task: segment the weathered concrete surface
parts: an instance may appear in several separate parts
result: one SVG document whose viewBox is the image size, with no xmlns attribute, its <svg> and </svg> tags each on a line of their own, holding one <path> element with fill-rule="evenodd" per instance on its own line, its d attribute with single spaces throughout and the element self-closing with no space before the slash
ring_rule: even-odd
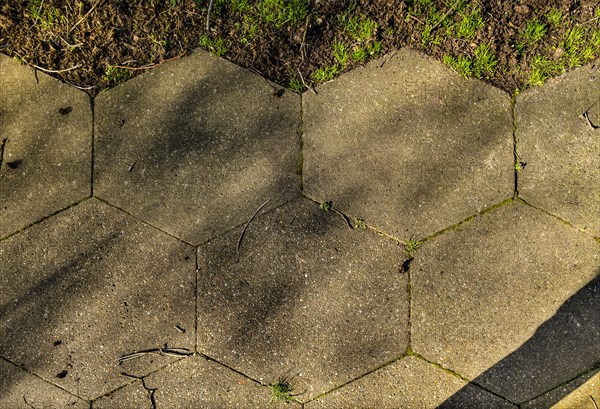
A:
<svg viewBox="0 0 600 409">
<path fill-rule="evenodd" d="M 0 408 L 15 409 L 46 408 L 64 409 L 71 408 L 78 409 L 88 408 L 88 403 L 69 393 L 37 377 L 26 372 L 1 358 L 0 359 Z"/>
<path fill-rule="evenodd" d="M 446 399 L 462 388 L 466 388 L 468 393 L 463 396 L 461 402 L 453 402 L 453 406 L 445 406 L 447 408 L 517 408 L 516 406 L 473 385 L 469 385 L 463 380 L 420 359 L 410 357 L 406 357 L 345 386 L 317 400 L 305 404 L 305 409 L 336 408 L 357 408 L 366 407 L 382 409 L 392 408 L 415 409 L 433 409 L 444 406 L 440 406 Z"/>
<path fill-rule="evenodd" d="M 32 69 L 10 58 L 0 54 L 0 238 L 5 237 L 90 195 L 91 175 L 92 119 L 89 98 L 86 94 L 40 72 L 35 74 Z"/>
<path fill-rule="evenodd" d="M 593 367 L 600 359 L 600 262 L 598 243 L 552 217 L 519 202 L 514 202 L 503 206 L 427 243 L 418 252 L 412 264 L 412 345 L 415 351 L 429 359 L 453 370 L 515 403 L 525 402 Z"/>
<path fill-rule="evenodd" d="M 125 408 L 148 409 L 157 409 L 152 407 L 151 395 L 152 391 L 145 388 L 144 387 L 141 379 L 134 382 L 107 395 L 100 397 L 92 402 L 92 409 L 104 409 Z"/>
<path fill-rule="evenodd" d="M 191 56 L 162 66 L 98 96 L 95 107 L 96 129 L 94 194 L 173 235 L 193 244 L 199 244 L 248 220 L 258 206 L 270 197 L 268 208 L 273 208 L 299 195 L 299 179 L 297 165 L 299 159 L 300 95 L 285 91 L 281 97 L 274 96 L 272 86 L 261 77 L 198 49 Z"/>
<path fill-rule="evenodd" d="M 524 409 L 595 409 L 600 403 L 600 373 L 597 369 L 594 374 L 594 372 L 583 375 L 579 378 L 548 393 L 523 406 Z"/>
<path fill-rule="evenodd" d="M 217 363 L 209 361 L 202 357 L 194 356 L 176 363 L 161 371 L 151 375 L 146 380 L 146 386 L 151 389 L 156 389 L 155 395 L 157 408 L 280 408 L 284 406 L 293 409 L 300 409 L 300 405 L 295 403 L 284 405 L 280 402 L 273 402 L 271 390 Z"/>
<path fill-rule="evenodd" d="M 594 129 L 582 115 L 587 112 L 588 117 L 594 126 L 600 126 L 600 59 L 594 64 L 575 70 L 561 77 L 551 80 L 544 86 L 530 89 L 518 96 L 515 107 L 517 151 L 521 161 L 526 164 L 519 176 L 519 193 L 526 201 L 566 220 L 596 237 L 600 237 L 600 128 Z"/>
<path fill-rule="evenodd" d="M 116 360 L 124 354 L 164 346 L 194 349 L 194 306 L 195 260 L 193 248 L 95 199 L 89 199 L 0 243 L 0 289 L 0 355 L 24 367 L 29 371 L 86 399 L 97 397 L 131 381 L 119 374 L 123 371 L 136 375 L 144 374 L 159 367 L 173 358 L 148 355 L 119 365 Z"/>
<path fill-rule="evenodd" d="M 403 354 L 407 345 L 408 298 L 406 276 L 399 273 L 403 254 L 396 243 L 365 230 L 352 230 L 338 214 L 319 210 L 318 205 L 306 199 L 301 199 L 257 218 L 250 224 L 242 243 L 239 261 L 235 250 L 240 230 L 233 231 L 200 247 L 198 254 L 198 350 L 203 353 L 267 385 L 286 373 L 292 377 L 303 401 L 351 380 Z"/>
<path fill-rule="evenodd" d="M 304 169 L 304 193 L 318 201 L 331 200 L 340 209 L 402 239 L 408 239 L 413 233 L 418 237 L 425 236 L 456 223 L 481 210 L 512 196 L 514 187 L 514 167 L 511 104 L 509 95 L 477 80 L 464 80 L 447 67 L 414 51 L 400 50 L 391 58 L 373 62 L 318 88 L 318 96 L 308 92 L 303 95 L 304 134 L 303 147 Z"/>
</svg>

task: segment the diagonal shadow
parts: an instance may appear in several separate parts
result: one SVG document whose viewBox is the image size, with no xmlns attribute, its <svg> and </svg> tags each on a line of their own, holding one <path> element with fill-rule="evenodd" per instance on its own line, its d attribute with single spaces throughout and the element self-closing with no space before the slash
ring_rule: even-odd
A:
<svg viewBox="0 0 600 409">
<path fill-rule="evenodd" d="M 579 291 L 562 304 L 554 316 L 542 324 L 531 338 L 525 342 L 522 346 L 487 370 L 471 382 L 501 395 L 516 404 L 522 404 L 532 400 L 548 391 L 549 385 L 553 387 L 569 382 L 556 393 L 549 395 L 543 403 L 549 407 L 558 402 L 580 386 L 600 370 L 600 270 L 597 276 Z M 469 390 L 467 385 L 440 405 L 439 408 L 457 408 L 464 404 Z"/>
</svg>

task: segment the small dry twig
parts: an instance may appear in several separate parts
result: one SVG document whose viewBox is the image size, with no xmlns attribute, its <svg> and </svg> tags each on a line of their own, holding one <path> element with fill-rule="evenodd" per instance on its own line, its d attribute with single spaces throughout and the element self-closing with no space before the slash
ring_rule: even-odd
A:
<svg viewBox="0 0 600 409">
<path fill-rule="evenodd" d="M 31 63 L 27 62 L 22 56 L 17 53 L 15 53 L 24 63 L 38 70 L 48 73 L 60 73 L 64 72 L 71 71 L 80 67 L 80 65 L 79 64 L 73 67 L 67 68 L 68 69 L 55 70 L 47 69 L 43 68 Z"/>
<path fill-rule="evenodd" d="M 135 67 L 120 65 L 108 65 L 108 67 L 123 69 L 134 70 L 145 70 L 149 69 L 154 68 L 168 62 L 179 59 L 186 55 L 186 53 L 185 53 L 180 54 L 180 55 L 163 60 L 158 63 L 154 63 L 145 65 L 140 67 Z"/>
<path fill-rule="evenodd" d="M 213 4 L 213 0 L 210 0 L 207 11 L 206 20 L 206 29 L 207 33 L 209 31 L 210 23 L 210 16 Z"/>
<path fill-rule="evenodd" d="M 266 201 L 259 207 L 248 221 L 244 227 L 240 235 L 237 245 L 237 253 L 239 257 L 239 254 L 240 248 L 243 237 L 248 226 L 258 213 L 271 199 L 270 198 Z"/>
<path fill-rule="evenodd" d="M 307 15 L 302 41 L 300 46 L 301 56 L 301 64 L 303 64 L 305 59 L 306 51 L 306 36 L 308 28 L 309 20 L 310 15 Z"/>
<path fill-rule="evenodd" d="M 313 94 L 317 95 L 317 93 L 312 87 L 308 86 L 304 79 L 302 74 L 299 68 L 298 70 L 297 70 L 300 76 L 300 78 L 305 87 L 313 92 Z"/>
<path fill-rule="evenodd" d="M 86 19 L 97 6 L 101 1 L 102 0 L 97 0 L 96 2 L 84 16 L 71 27 L 68 31 L 68 33 L 69 33 L 82 22 Z"/>
<path fill-rule="evenodd" d="M 593 397 L 593 396 L 590 395 L 590 400 L 591 398 L 593 405 L 594 403 L 595 409 L 599 409 L 598 405 Z"/>
<path fill-rule="evenodd" d="M 156 348 L 136 352 L 124 355 L 118 358 L 118 362 L 120 363 L 143 356 L 150 354 L 165 356 L 174 356 L 178 357 L 195 355 L 193 354 L 195 353 L 186 348 Z"/>
<path fill-rule="evenodd" d="M 584 118 L 592 129 L 596 129 L 600 128 L 600 126 L 594 125 L 589 118 L 588 112 L 586 111 L 580 116 L 583 118 Z"/>
</svg>

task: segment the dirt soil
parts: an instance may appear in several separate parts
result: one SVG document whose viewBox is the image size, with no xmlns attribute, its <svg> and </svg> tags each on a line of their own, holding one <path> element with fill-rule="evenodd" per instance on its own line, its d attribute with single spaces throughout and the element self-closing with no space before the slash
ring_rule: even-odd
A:
<svg viewBox="0 0 600 409">
<path fill-rule="evenodd" d="M 0 51 L 23 62 L 94 94 L 165 62 L 184 56 L 200 44 L 234 63 L 254 70 L 277 83 L 301 91 L 318 82 L 315 72 L 329 67 L 335 75 L 402 46 L 417 49 L 442 60 L 445 56 L 474 58 L 479 45 L 488 45 L 496 60 L 494 70 L 482 73 L 480 78 L 512 94 L 533 84 L 532 76 L 541 55 L 551 67 L 540 71 L 547 76 L 553 76 L 598 57 L 600 46 L 600 7 L 597 0 L 446 0 L 379 1 L 357 0 L 214 0 L 206 31 L 209 0 L 0 0 Z M 365 60 L 351 59 L 342 65 L 335 62 L 334 43 L 345 43 L 352 50 L 358 50 L 361 41 L 369 51 Z M 298 4 L 306 6 L 300 20 L 266 21 L 267 5 L 272 10 Z M 456 35 L 456 30 L 470 10 L 478 12 L 484 24 L 470 37 Z M 375 28 L 360 41 L 349 34 L 349 21 L 353 15 L 361 22 L 376 22 Z M 527 34 L 535 21 L 545 23 L 545 30 L 541 39 L 533 39 Z M 425 29 L 435 36 L 435 41 L 424 41 Z M 565 50 L 579 55 L 561 60 Z M 557 17 L 554 24 L 548 23 L 551 12 Z"/>
</svg>

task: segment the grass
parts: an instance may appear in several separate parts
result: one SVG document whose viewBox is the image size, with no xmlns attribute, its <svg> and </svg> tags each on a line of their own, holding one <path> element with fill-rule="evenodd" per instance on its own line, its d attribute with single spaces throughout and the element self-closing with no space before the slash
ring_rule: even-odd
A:
<svg viewBox="0 0 600 409">
<path fill-rule="evenodd" d="M 404 246 L 405 252 L 409 258 L 413 258 L 415 253 L 419 249 L 422 244 L 422 241 L 416 240 L 414 240 L 414 235 L 409 238 L 409 239 L 405 244 Z"/>
<path fill-rule="evenodd" d="M 483 18 L 481 16 L 478 8 L 476 8 L 469 13 L 464 14 L 462 19 L 460 23 L 456 34 L 458 38 L 469 39 L 475 38 L 477 32 L 485 26 Z"/>
<path fill-rule="evenodd" d="M 53 28 L 54 25 L 59 22 L 64 23 L 65 19 L 61 14 L 60 9 L 53 7 L 43 3 L 43 0 L 31 0 L 27 6 L 27 10 L 33 19 L 35 24 L 39 24 L 42 30 L 43 31 L 47 31 Z"/>
<path fill-rule="evenodd" d="M 292 382 L 290 378 L 286 376 L 282 376 L 275 382 L 269 385 L 272 395 L 272 401 L 277 402 L 283 401 L 287 403 L 298 402 L 295 398 L 296 395 L 292 394 L 293 390 Z"/>
<path fill-rule="evenodd" d="M 259 0 L 256 6 L 256 9 L 262 21 L 268 25 L 272 25 L 278 28 L 280 28 L 287 24 L 292 25 L 296 25 L 305 20 L 308 13 L 308 6 L 306 0 Z"/>
<path fill-rule="evenodd" d="M 131 69 L 130 70 L 108 65 L 104 75 L 104 79 L 112 83 L 120 84 L 124 82 L 129 79 L 132 75 Z"/>
<path fill-rule="evenodd" d="M 202 35 L 199 41 L 199 45 L 204 48 L 207 49 L 217 56 L 220 57 L 224 56 L 227 52 L 229 46 L 227 42 L 221 38 L 217 37 L 218 38 L 212 38 L 206 35 Z"/>
<path fill-rule="evenodd" d="M 480 44 L 475 50 L 473 57 L 467 56 L 461 56 L 455 57 L 451 55 L 447 55 L 443 57 L 443 61 L 464 77 L 467 78 L 473 77 L 480 78 L 493 75 L 497 64 L 497 60 L 489 45 L 485 44 Z"/>
</svg>

